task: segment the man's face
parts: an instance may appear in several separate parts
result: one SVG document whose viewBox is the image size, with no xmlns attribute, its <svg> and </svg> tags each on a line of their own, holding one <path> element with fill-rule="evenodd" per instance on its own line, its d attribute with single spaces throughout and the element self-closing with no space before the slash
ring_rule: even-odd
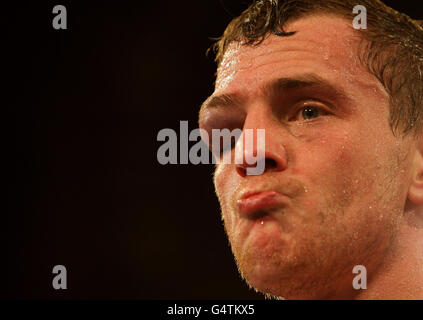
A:
<svg viewBox="0 0 423 320">
<path fill-rule="evenodd" d="M 389 123 L 389 97 L 381 84 L 357 60 L 357 39 L 348 21 L 328 16 L 314 16 L 295 21 L 286 26 L 285 31 L 297 31 L 295 35 L 288 37 L 271 36 L 258 46 L 230 45 L 218 70 L 214 97 L 220 97 L 204 107 L 200 115 L 200 127 L 209 131 L 213 128 L 265 129 L 266 169 L 262 175 L 245 175 L 246 164 L 217 164 L 214 180 L 226 231 L 240 271 L 249 284 L 260 291 L 287 298 L 323 298 L 331 296 L 351 296 L 354 292 L 351 284 L 354 276 L 351 271 L 355 265 L 364 265 L 369 275 L 378 265 L 395 239 L 395 235 L 407 198 L 411 166 L 410 143 L 393 135 Z"/>
</svg>

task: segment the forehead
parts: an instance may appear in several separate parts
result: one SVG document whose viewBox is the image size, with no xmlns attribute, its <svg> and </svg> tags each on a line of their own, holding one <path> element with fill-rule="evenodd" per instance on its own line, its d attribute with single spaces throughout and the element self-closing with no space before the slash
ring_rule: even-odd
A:
<svg viewBox="0 0 423 320">
<path fill-rule="evenodd" d="M 248 92 L 261 87 L 268 81 L 279 77 L 296 76 L 306 73 L 314 73 L 336 83 L 342 83 L 347 86 L 352 85 L 349 89 L 354 90 L 353 86 L 361 85 L 362 89 L 366 88 L 376 92 L 378 91 L 385 96 L 386 92 L 374 76 L 369 73 L 365 67 L 358 60 L 357 52 L 359 41 L 358 37 L 348 20 L 339 17 L 323 15 L 305 17 L 285 25 L 285 32 L 296 31 L 293 36 L 283 37 L 272 35 L 267 38 L 258 46 L 243 45 L 242 43 L 231 43 L 225 53 L 217 73 L 215 93 L 230 91 L 235 92 L 239 91 Z"/>
</svg>

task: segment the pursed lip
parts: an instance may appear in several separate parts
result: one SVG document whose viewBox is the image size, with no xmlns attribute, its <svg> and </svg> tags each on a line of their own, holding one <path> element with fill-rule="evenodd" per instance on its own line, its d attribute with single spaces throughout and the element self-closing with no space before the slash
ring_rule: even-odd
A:
<svg viewBox="0 0 423 320">
<path fill-rule="evenodd" d="M 259 190 L 257 191 L 248 191 L 241 194 L 236 201 L 237 205 L 238 211 L 241 215 L 250 218 L 254 218 L 254 214 L 258 212 L 262 212 L 276 207 L 286 205 L 286 200 L 287 196 L 275 190 Z"/>
</svg>

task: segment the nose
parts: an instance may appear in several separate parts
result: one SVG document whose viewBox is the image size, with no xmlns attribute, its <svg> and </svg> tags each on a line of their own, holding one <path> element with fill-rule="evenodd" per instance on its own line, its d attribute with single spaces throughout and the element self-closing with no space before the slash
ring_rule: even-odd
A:
<svg viewBox="0 0 423 320">
<path fill-rule="evenodd" d="M 258 174 L 283 171 L 287 168 L 287 153 L 285 148 L 285 144 L 286 131 L 270 113 L 263 106 L 259 106 L 254 110 L 250 109 L 245 120 L 242 133 L 235 146 L 236 162 L 236 171 L 242 178 L 252 174 L 257 175 L 257 168 L 262 168 Z M 262 138 L 260 138 L 260 130 L 262 133 Z"/>
</svg>

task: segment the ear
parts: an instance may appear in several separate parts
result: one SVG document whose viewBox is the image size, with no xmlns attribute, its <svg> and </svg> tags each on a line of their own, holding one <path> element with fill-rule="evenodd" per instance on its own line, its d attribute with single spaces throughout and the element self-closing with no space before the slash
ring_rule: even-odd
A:
<svg viewBox="0 0 423 320">
<path fill-rule="evenodd" d="M 408 199 L 416 205 L 423 205 L 423 144 L 420 140 L 416 148 L 412 166 L 411 179 L 410 186 L 408 192 Z"/>
</svg>

